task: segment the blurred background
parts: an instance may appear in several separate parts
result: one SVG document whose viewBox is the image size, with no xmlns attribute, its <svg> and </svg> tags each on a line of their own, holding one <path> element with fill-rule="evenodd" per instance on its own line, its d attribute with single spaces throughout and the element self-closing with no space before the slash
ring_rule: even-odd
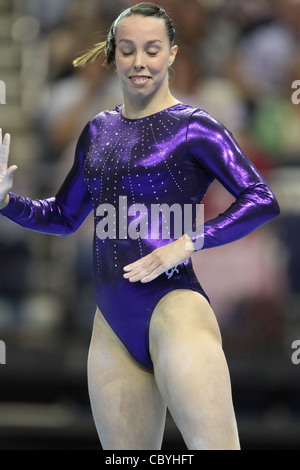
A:
<svg viewBox="0 0 300 470">
<path fill-rule="evenodd" d="M 157 2 L 165 7 L 175 21 L 179 51 L 172 75 L 171 89 L 177 98 L 190 105 L 203 108 L 220 120 L 231 130 L 245 152 L 263 174 L 278 198 L 281 208 L 281 216 L 239 242 L 194 254 L 193 262 L 199 279 L 210 298 L 222 330 L 225 351 L 231 372 L 233 395 L 243 450 L 300 450 L 300 365 L 292 361 L 292 343 L 300 338 L 300 106 L 292 103 L 292 83 L 300 78 L 300 0 L 294 0 L 169 0 Z M 95 305 L 92 289 L 92 219 L 88 219 L 76 234 L 66 239 L 33 233 L 20 228 L 3 217 L 0 221 L 0 339 L 6 343 L 6 364 L 0 365 L 0 450 L 29 449 L 101 450 L 89 406 L 86 375 L 86 363 Z M 0 0 L 0 78 L 6 85 L 6 104 L 0 104 L 0 127 L 12 135 L 11 163 L 18 164 L 14 189 L 16 193 L 33 198 L 49 197 L 55 194 L 72 164 L 77 139 L 86 122 L 100 111 L 113 108 L 122 101 L 120 88 L 114 72 L 101 67 L 101 61 L 84 69 L 73 69 L 72 61 L 76 55 L 102 39 L 120 10 L 138 2 L 124 0 Z M 216 215 L 231 203 L 231 197 L 218 183 L 214 183 L 204 201 L 206 219 Z M 163 449 L 186 449 L 170 416 L 168 416 Z"/>
</svg>

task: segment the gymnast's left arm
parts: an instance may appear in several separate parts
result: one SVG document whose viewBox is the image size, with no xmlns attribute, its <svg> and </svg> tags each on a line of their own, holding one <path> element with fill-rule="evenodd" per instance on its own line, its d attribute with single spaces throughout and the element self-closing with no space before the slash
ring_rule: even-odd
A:
<svg viewBox="0 0 300 470">
<path fill-rule="evenodd" d="M 220 246 L 237 240 L 249 234 L 273 218 L 279 215 L 279 205 L 272 191 L 260 173 L 250 160 L 243 152 L 229 131 L 218 121 L 202 110 L 196 110 L 192 116 L 189 124 L 187 140 L 191 157 L 195 159 L 196 163 L 221 183 L 235 199 L 227 210 L 203 224 L 202 230 L 196 230 L 200 233 L 192 237 L 196 251 L 203 249 Z"/>
<path fill-rule="evenodd" d="M 155 250 L 144 258 L 124 267 L 125 272 L 124 277 L 132 281 L 150 282 L 166 270 L 186 260 L 196 251 L 203 249 L 220 246 L 237 240 L 249 234 L 279 214 L 279 206 L 272 191 L 257 169 L 243 152 L 231 134 L 223 125 L 208 114 L 201 110 L 196 110 L 191 117 L 187 133 L 187 142 L 189 153 L 199 171 L 206 171 L 210 179 L 216 179 L 234 196 L 235 200 L 228 209 L 214 218 L 204 223 L 201 227 L 197 227 L 194 233 L 185 234 L 177 240 Z"/>
</svg>

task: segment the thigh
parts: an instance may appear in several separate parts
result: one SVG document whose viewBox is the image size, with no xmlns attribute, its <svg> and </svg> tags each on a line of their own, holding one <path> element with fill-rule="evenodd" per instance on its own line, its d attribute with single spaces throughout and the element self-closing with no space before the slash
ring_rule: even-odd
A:
<svg viewBox="0 0 300 470">
<path fill-rule="evenodd" d="M 205 297 L 198 292 L 188 289 L 177 289 L 165 295 L 158 303 L 153 312 L 150 323 L 149 332 L 149 340 L 151 356 L 155 355 L 155 348 L 166 345 L 169 341 L 173 343 L 181 339 L 185 341 L 189 339 L 197 341 L 198 336 L 206 335 L 220 344 L 222 343 L 220 329 L 214 313 L 209 303 Z"/>
<path fill-rule="evenodd" d="M 150 325 L 150 350 L 157 384 L 174 419 L 189 449 L 199 450 L 204 449 L 214 450 L 221 449 L 239 449 L 239 443 L 231 394 L 230 378 L 226 361 L 222 348 L 220 331 L 215 316 L 206 299 L 197 292 L 185 290 L 172 292 L 163 298 L 153 313 Z"/>
<path fill-rule="evenodd" d="M 136 449 L 160 449 L 164 430 L 166 408 L 155 381 L 153 373 L 135 361 L 104 319 L 98 309 L 95 317 L 88 361 L 88 377 L 89 391 L 93 415 L 101 443 L 104 450 L 113 449 L 123 450 Z"/>
</svg>

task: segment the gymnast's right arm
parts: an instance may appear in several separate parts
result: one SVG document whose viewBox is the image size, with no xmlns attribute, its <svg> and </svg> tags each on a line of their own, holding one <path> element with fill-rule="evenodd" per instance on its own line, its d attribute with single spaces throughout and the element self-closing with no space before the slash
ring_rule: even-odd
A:
<svg viewBox="0 0 300 470">
<path fill-rule="evenodd" d="M 58 192 L 56 196 L 47 199 L 37 200 L 22 197 L 10 192 L 13 180 L 13 175 L 17 168 L 15 165 L 8 168 L 8 161 L 10 140 L 10 136 L 6 133 L 2 143 L 2 133 L 0 130 L 0 213 L 16 223 L 28 229 L 44 233 L 62 236 L 66 236 L 76 231 L 91 211 L 93 207 L 92 202 L 84 177 L 84 162 L 88 141 L 88 124 L 84 129 L 78 141 L 76 148 L 74 163 L 70 171 Z"/>
</svg>

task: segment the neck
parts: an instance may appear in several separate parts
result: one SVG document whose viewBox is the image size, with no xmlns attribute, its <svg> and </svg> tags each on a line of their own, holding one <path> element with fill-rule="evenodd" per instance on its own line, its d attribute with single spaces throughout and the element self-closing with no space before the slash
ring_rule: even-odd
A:
<svg viewBox="0 0 300 470">
<path fill-rule="evenodd" d="M 146 98 L 138 100 L 138 99 L 135 100 L 129 97 L 124 96 L 124 103 L 122 112 L 123 116 L 129 119 L 137 119 L 151 115 L 161 111 L 169 107 L 179 103 L 179 100 L 172 96 L 170 92 L 168 92 L 163 99 L 163 97 L 153 99 L 153 97 Z"/>
</svg>

